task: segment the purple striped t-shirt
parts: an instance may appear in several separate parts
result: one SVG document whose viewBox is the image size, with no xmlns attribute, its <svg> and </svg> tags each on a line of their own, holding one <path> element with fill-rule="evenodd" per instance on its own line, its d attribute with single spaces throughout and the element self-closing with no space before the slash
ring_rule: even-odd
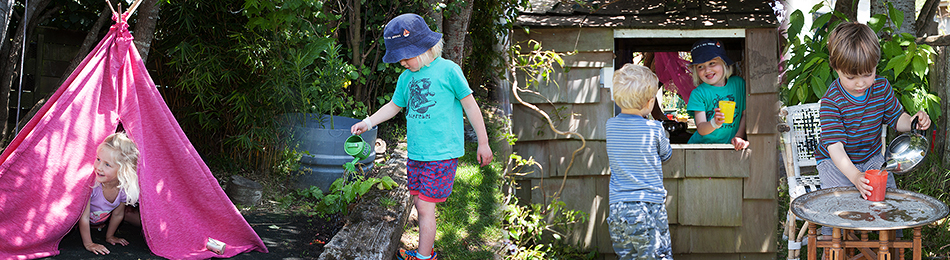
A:
<svg viewBox="0 0 950 260">
<path fill-rule="evenodd" d="M 865 163 L 873 155 L 881 152 L 882 145 L 880 136 L 882 129 L 881 124 L 887 124 L 892 127 L 896 127 L 897 121 L 904 109 L 896 97 L 889 82 L 884 77 L 878 77 L 872 86 L 866 90 L 863 100 L 858 100 L 847 93 L 840 83 L 840 79 L 836 79 L 830 86 L 820 102 L 820 108 L 821 140 L 818 152 L 815 156 L 818 161 L 830 158 L 827 147 L 840 141 L 844 146 L 845 150 L 853 163 Z"/>
</svg>

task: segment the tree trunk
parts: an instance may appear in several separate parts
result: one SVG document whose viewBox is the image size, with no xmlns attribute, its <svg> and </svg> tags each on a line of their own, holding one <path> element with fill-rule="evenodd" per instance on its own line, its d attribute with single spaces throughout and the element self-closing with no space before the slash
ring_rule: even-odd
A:
<svg viewBox="0 0 950 260">
<path fill-rule="evenodd" d="M 147 61 L 147 59 L 152 41 L 154 37 L 154 33 L 159 15 L 160 8 L 158 0 L 144 0 L 138 10 L 138 15 L 133 36 L 135 44 L 143 62 Z"/>
<path fill-rule="evenodd" d="M 948 111 L 950 108 L 947 101 L 950 100 L 950 71 L 950 47 L 946 46 L 936 46 L 935 49 L 937 56 L 932 67 L 930 79 L 932 89 L 943 102 L 940 102 L 941 111 Z M 947 137 L 950 132 L 950 120 L 947 119 L 950 114 L 946 113 L 933 123 L 931 129 L 936 129 L 936 134 L 933 135 L 934 149 L 933 154 L 941 155 L 950 150 L 950 142 L 947 141 Z M 940 156 L 942 165 L 950 165 L 950 156 Z"/>
<path fill-rule="evenodd" d="M 9 23 L 12 18 L 12 16 L 14 1 L 12 0 L 2 0 L 0 3 L 0 39 L 4 39 L 3 42 L 8 42 L 5 40 L 7 36 L 7 31 Z"/>
<path fill-rule="evenodd" d="M 857 21 L 857 5 L 858 1 L 854 0 L 839 0 L 835 2 L 834 10 L 844 15 L 849 21 L 853 22 Z M 831 22 L 835 21 L 840 20 L 837 16 L 833 16 Z"/>
<path fill-rule="evenodd" d="M 453 61 L 460 66 L 464 68 L 466 36 L 468 36 L 468 28 L 474 3 L 470 0 L 453 0 L 448 5 L 459 5 L 461 11 L 457 14 L 443 12 L 444 15 L 448 15 L 445 19 L 444 24 L 445 24 L 443 36 L 445 43 L 443 51 L 443 57 Z"/>
<path fill-rule="evenodd" d="M 443 26 L 443 9 L 439 6 L 444 4 L 446 0 L 426 0 L 432 8 L 430 8 L 431 12 L 430 12 L 425 15 L 435 21 L 431 24 L 435 26 L 434 31 L 441 33 L 444 33 Z"/>
<path fill-rule="evenodd" d="M 27 14 L 25 23 L 22 22 L 16 29 L 16 33 L 12 43 L 9 54 L 6 58 L 5 66 L 0 77 L 0 103 L 0 107 L 7 109 L 7 113 L 0 113 L 0 122 L 4 122 L 3 125 L 2 139 L 7 141 L 11 130 L 6 122 L 9 121 L 9 105 L 10 92 L 13 88 L 13 82 L 21 76 L 19 72 L 20 64 L 20 56 L 23 45 L 24 38 L 28 38 L 37 24 L 38 18 L 43 16 L 39 14 L 46 9 L 51 0 L 40 0 L 38 1 L 30 1 L 26 9 Z M 23 32 L 26 27 L 27 33 Z"/>
<path fill-rule="evenodd" d="M 895 33 L 908 33 L 914 35 L 917 33 L 916 27 L 914 24 L 916 20 L 916 9 L 914 0 L 894 0 L 890 1 L 895 9 L 902 11 L 904 14 L 904 19 L 900 28 Z M 880 1 L 871 1 L 871 12 L 872 16 L 875 14 L 887 14 L 887 7 Z M 895 19 L 896 17 L 891 18 Z"/>
<path fill-rule="evenodd" d="M 920 14 L 916 20 L 915 25 L 917 29 L 915 36 L 920 37 L 937 34 L 937 27 L 934 18 L 939 8 L 940 0 L 927 0 L 924 4 L 921 9 Z"/>
</svg>

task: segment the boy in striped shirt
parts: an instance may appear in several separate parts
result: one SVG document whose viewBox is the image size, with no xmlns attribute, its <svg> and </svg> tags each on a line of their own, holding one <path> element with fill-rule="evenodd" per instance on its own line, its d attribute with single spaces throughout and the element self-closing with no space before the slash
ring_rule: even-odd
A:
<svg viewBox="0 0 950 260">
<path fill-rule="evenodd" d="M 614 249 L 619 259 L 672 259 L 668 220 L 664 202 L 667 193 L 663 185 L 662 161 L 669 160 L 672 151 L 661 122 L 644 118 L 651 112 L 655 102 L 655 96 L 658 90 L 658 80 L 656 75 L 646 67 L 631 64 L 627 64 L 614 73 L 612 95 L 616 103 L 622 109 L 620 114 L 606 121 L 606 148 L 611 171 L 609 186 L 609 213 L 607 219 L 610 234 Z"/>
<path fill-rule="evenodd" d="M 821 129 L 820 146 L 816 155 L 822 188 L 829 188 L 843 186 L 855 186 L 864 198 L 870 195 L 871 187 L 863 172 L 872 169 L 880 169 L 884 161 L 881 137 L 882 125 L 886 124 L 901 132 L 911 131 L 912 117 L 905 112 L 887 79 L 875 75 L 875 70 L 880 58 L 880 46 L 876 34 L 865 24 L 851 22 L 839 24 L 828 37 L 829 65 L 840 77 L 831 84 L 820 102 L 820 119 Z M 915 114 L 919 121 L 918 129 L 924 130 L 929 128 L 931 121 L 927 113 L 922 110 Z M 887 181 L 887 188 L 897 188 L 892 174 Z"/>
</svg>

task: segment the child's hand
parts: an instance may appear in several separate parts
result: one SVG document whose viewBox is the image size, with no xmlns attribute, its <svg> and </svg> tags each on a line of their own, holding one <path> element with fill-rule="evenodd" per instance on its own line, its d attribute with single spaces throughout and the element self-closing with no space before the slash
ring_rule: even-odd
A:
<svg viewBox="0 0 950 260">
<path fill-rule="evenodd" d="M 94 253 L 98 255 L 105 255 L 110 253 L 108 249 L 103 245 L 94 243 L 90 243 L 92 244 L 84 244 L 84 247 L 89 251 Z"/>
<path fill-rule="evenodd" d="M 721 126 L 725 121 L 725 117 L 724 113 L 720 112 L 720 108 L 714 108 L 714 116 L 713 121 L 714 119 L 714 125 L 716 125 Z"/>
<path fill-rule="evenodd" d="M 369 129 L 368 125 L 364 122 L 361 121 L 351 126 L 351 133 L 355 135 L 361 134 L 364 132 L 369 130 Z"/>
<path fill-rule="evenodd" d="M 734 146 L 735 150 L 741 150 L 745 149 L 749 146 L 749 142 L 740 137 L 734 137 L 731 141 L 731 142 Z"/>
<path fill-rule="evenodd" d="M 860 174 L 857 179 L 851 179 L 851 181 L 855 186 L 858 190 L 862 197 L 862 198 L 867 199 L 871 194 L 871 190 L 873 190 L 873 187 L 869 185 L 869 180 L 865 178 L 863 174 Z"/>
<path fill-rule="evenodd" d="M 920 130 L 925 130 L 929 128 L 931 123 L 929 116 L 924 110 L 919 110 L 914 116 L 918 118 L 918 122 L 917 129 Z"/>
<path fill-rule="evenodd" d="M 485 144 L 479 144 L 477 150 L 477 159 L 481 166 L 485 166 L 489 164 L 492 160 L 493 159 L 493 155 L 489 145 Z"/>
<path fill-rule="evenodd" d="M 106 238 L 106 242 L 107 242 L 113 245 L 118 244 L 116 243 L 123 245 L 121 246 L 126 246 L 129 244 L 128 241 L 122 238 L 119 238 L 112 236 Z"/>
</svg>

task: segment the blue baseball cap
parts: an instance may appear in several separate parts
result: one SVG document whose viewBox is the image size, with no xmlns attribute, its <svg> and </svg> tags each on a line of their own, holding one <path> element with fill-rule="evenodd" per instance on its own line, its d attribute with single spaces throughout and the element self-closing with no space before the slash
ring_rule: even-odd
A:
<svg viewBox="0 0 950 260">
<path fill-rule="evenodd" d="M 406 13 L 398 16 L 394 18 L 385 26 L 383 35 L 385 43 L 386 52 L 382 60 L 387 63 L 396 63 L 404 59 L 412 58 L 421 55 L 437 44 L 441 38 L 442 34 L 431 31 L 422 17 L 411 13 Z"/>
<path fill-rule="evenodd" d="M 693 44 L 691 51 L 692 62 L 689 64 L 692 65 L 699 64 L 707 62 L 719 56 L 724 61 L 725 65 L 731 65 L 735 62 L 728 58 L 725 52 L 724 47 L 721 41 L 706 39 L 705 40 L 701 40 Z"/>
</svg>

